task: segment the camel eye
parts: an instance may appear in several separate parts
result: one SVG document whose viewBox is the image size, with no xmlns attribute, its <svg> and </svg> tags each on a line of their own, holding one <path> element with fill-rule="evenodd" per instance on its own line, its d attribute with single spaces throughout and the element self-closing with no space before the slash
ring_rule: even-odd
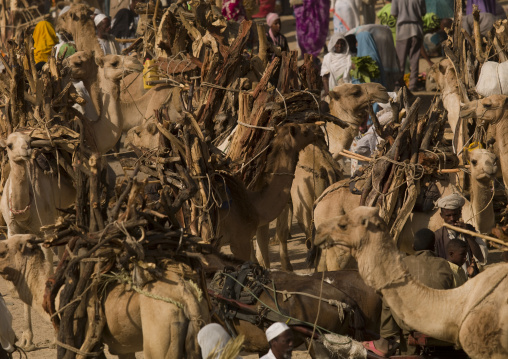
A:
<svg viewBox="0 0 508 359">
<path fill-rule="evenodd" d="M 114 63 L 113 61 L 111 65 L 114 67 L 117 67 L 119 63 L 118 61 L 114 61 Z"/>
<path fill-rule="evenodd" d="M 338 224 L 338 227 L 342 230 L 346 230 L 347 226 L 346 224 Z"/>
<path fill-rule="evenodd" d="M 13 149 L 13 145 L 14 144 L 10 143 L 6 146 L 11 150 Z"/>
<path fill-rule="evenodd" d="M 474 160 L 474 158 L 471 162 L 473 166 L 476 166 L 477 164 L 477 160 Z"/>
</svg>

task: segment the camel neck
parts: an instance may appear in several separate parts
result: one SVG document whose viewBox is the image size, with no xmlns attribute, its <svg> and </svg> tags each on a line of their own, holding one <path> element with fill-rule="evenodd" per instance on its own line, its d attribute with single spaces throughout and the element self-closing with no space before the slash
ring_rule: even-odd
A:
<svg viewBox="0 0 508 359">
<path fill-rule="evenodd" d="M 476 229 L 481 233 L 488 233 L 495 225 L 495 217 L 493 205 L 493 191 L 494 189 L 491 181 L 486 182 L 482 182 L 472 179 L 471 184 L 471 200 L 472 212 L 475 217 L 474 221 L 476 224 Z"/>
<path fill-rule="evenodd" d="M 34 256 L 31 255 L 22 257 L 24 262 L 21 272 L 16 272 L 13 282 L 19 297 L 24 303 L 34 307 L 37 311 L 43 315 L 48 315 L 43 309 L 44 294 L 46 287 L 46 279 L 52 275 L 51 264 L 46 260 L 40 248 L 39 253 Z"/>
<path fill-rule="evenodd" d="M 498 150 L 496 154 L 501 163 L 501 167 L 503 180 L 506 187 L 508 184 L 508 156 L 506 155 L 508 152 L 508 121 L 504 118 L 490 126 L 494 126 L 496 143 L 495 144 Z"/>
<path fill-rule="evenodd" d="M 293 180 L 299 153 L 298 149 L 293 149 L 273 148 L 267 160 L 268 164 L 265 170 L 264 176 L 266 185 L 259 191 L 250 193 L 251 200 L 253 205 L 256 210 L 261 225 L 269 223 L 277 217 L 288 203 L 290 196 L 290 192 Z"/>
<path fill-rule="evenodd" d="M 331 123 L 327 123 L 326 129 L 328 136 L 329 148 L 330 152 L 335 160 L 341 157 L 340 152 L 345 149 L 349 149 L 350 148 L 355 136 L 358 134 L 358 127 L 353 123 L 344 129 L 337 125 Z"/>
<path fill-rule="evenodd" d="M 119 93 L 119 85 L 113 81 L 106 79 L 101 68 L 98 68 L 97 82 L 85 84 L 92 97 L 99 98 L 101 111 L 99 113 L 99 120 L 92 122 L 87 122 L 88 126 L 92 128 L 91 135 L 93 137 L 92 141 L 99 153 L 106 153 L 109 149 L 113 148 L 120 138 L 122 133 L 122 122 L 123 118 L 120 110 Z"/>
<path fill-rule="evenodd" d="M 384 299 L 393 312 L 405 323 L 410 327 L 441 340 L 453 343 L 457 342 L 458 326 L 458 319 L 461 315 L 467 296 L 464 286 L 451 290 L 438 290 L 427 287 L 413 279 L 408 273 L 400 254 L 391 239 L 383 239 L 372 236 L 366 240 L 368 244 L 359 247 L 355 256 L 358 262 L 359 272 L 367 284 L 382 294 Z M 379 233 L 379 236 L 389 234 Z"/>
<path fill-rule="evenodd" d="M 15 184 L 16 191 L 10 191 L 8 200 L 9 202 L 9 208 L 12 214 L 16 213 L 16 211 L 20 211 L 17 215 L 17 217 L 25 215 L 29 215 L 28 211 L 23 211 L 31 205 L 30 195 L 31 191 L 30 186 L 30 182 L 28 177 L 29 173 L 27 167 L 29 162 L 25 161 L 21 163 L 10 161 L 11 170 L 10 175 L 10 180 L 11 184 Z"/>
</svg>

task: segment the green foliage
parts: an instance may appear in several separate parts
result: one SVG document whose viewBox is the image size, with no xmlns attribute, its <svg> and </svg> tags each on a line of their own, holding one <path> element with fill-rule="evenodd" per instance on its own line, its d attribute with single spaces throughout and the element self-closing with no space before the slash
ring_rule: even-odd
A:
<svg viewBox="0 0 508 359">
<path fill-rule="evenodd" d="M 427 13 L 422 17 L 423 23 L 423 27 L 424 33 L 432 32 L 440 28 L 440 20 L 436 14 L 434 13 Z"/>
<path fill-rule="evenodd" d="M 370 83 L 372 79 L 376 79 L 376 78 L 380 77 L 380 71 L 379 67 L 375 61 L 369 56 L 363 56 L 361 57 L 352 57 L 352 61 L 355 67 L 355 68 L 350 71 L 350 75 L 354 78 L 358 79 L 362 83 Z"/>
</svg>

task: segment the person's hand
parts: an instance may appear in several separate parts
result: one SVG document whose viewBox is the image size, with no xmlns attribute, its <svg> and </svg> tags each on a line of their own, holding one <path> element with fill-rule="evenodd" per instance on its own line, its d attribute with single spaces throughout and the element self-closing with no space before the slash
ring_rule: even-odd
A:
<svg viewBox="0 0 508 359">
<path fill-rule="evenodd" d="M 467 268 L 467 274 L 470 278 L 471 277 L 475 274 L 474 273 L 475 270 L 473 264 L 470 264 Z"/>
</svg>

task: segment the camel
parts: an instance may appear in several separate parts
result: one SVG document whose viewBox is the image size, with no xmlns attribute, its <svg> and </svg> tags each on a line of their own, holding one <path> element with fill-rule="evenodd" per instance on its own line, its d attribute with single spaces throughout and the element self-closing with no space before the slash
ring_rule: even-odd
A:
<svg viewBox="0 0 508 359">
<path fill-rule="evenodd" d="M 182 304 L 183 308 L 171 303 L 141 294 L 128 289 L 126 284 L 113 284 L 109 287 L 103 304 L 106 324 L 102 334 L 103 342 L 108 345 L 109 351 L 120 359 L 133 359 L 135 352 L 143 351 L 145 359 L 167 358 L 201 358 L 197 339 L 197 334 L 201 326 L 210 321 L 207 302 L 194 286 L 173 271 L 165 270 L 162 279 L 155 282 L 147 283 L 142 289 L 152 295 L 168 298 Z M 51 264 L 45 261 L 40 246 L 31 243 L 35 237 L 31 235 L 15 235 L 0 243 L 0 276 L 13 283 L 20 298 L 25 303 L 31 305 L 49 320 L 49 316 L 43 309 L 42 305 L 46 282 L 51 273 Z"/>
<path fill-rule="evenodd" d="M 459 93 L 458 82 L 454 66 L 452 62 L 447 57 L 431 67 L 429 74 L 429 78 L 437 84 L 442 93 L 443 107 L 447 110 L 448 114 L 447 119 L 453 134 L 453 146 L 455 153 L 459 153 L 462 149 L 464 145 L 462 134 L 462 121 L 459 121 L 460 117 L 460 113 L 461 97 Z"/>
<path fill-rule="evenodd" d="M 149 90 L 144 89 L 141 73 L 132 73 L 124 74 L 120 83 L 120 100 L 122 104 L 121 109 L 124 117 L 123 128 L 123 132 L 141 124 L 147 119 L 153 116 L 154 110 L 158 109 L 163 105 L 171 101 L 170 112 L 170 117 L 177 116 L 182 113 L 181 105 L 179 95 L 181 89 L 163 85 L 158 85 Z M 70 10 L 58 18 L 56 31 L 64 31 L 72 35 L 75 41 L 78 50 L 88 52 L 95 52 L 96 56 L 100 57 L 104 55 L 95 34 L 95 27 L 93 21 L 89 16 L 90 10 L 86 5 L 81 4 L 77 5 L 73 5 Z M 97 105 L 96 109 L 98 113 Z"/>
<path fill-rule="evenodd" d="M 468 117 L 475 118 L 478 124 L 488 125 L 487 137 L 487 141 L 494 139 L 494 152 L 500 160 L 500 166 L 504 184 L 508 189 L 508 120 L 508 103 L 506 95 L 493 95 L 483 99 L 472 101 L 463 106 L 460 113 L 461 117 Z"/>
<path fill-rule="evenodd" d="M 471 166 L 471 201 L 466 201 L 462 211 L 462 217 L 465 222 L 471 224 L 483 233 L 489 232 L 494 225 L 494 218 L 492 198 L 492 181 L 497 171 L 496 156 L 486 150 L 477 150 L 470 152 Z M 334 184 L 325 190 L 324 194 L 316 201 L 314 212 L 315 223 L 316 229 L 328 219 L 348 213 L 360 205 L 360 196 L 352 194 L 349 189 L 349 179 Z M 426 228 L 437 230 L 444 224 L 437 208 L 430 212 L 415 212 L 410 215 L 399 237 L 399 249 L 405 252 L 413 253 L 411 240 L 419 229 Z M 342 269 L 350 265 L 349 256 L 345 255 L 337 248 L 333 248 L 327 256 L 328 258 L 323 258 L 324 262 L 320 264 L 319 269 L 337 270 Z M 444 177 L 437 180 L 436 185 L 442 197 L 458 191 L 448 178 Z M 344 260 L 336 261 L 334 257 L 342 258 Z M 339 268 L 334 266 L 340 262 Z"/>
<path fill-rule="evenodd" d="M 386 103 L 390 98 L 384 87 L 376 83 L 360 84 L 345 84 L 335 87 L 330 93 L 330 111 L 332 115 L 348 123 L 349 127 L 344 129 L 332 123 L 327 123 L 325 131 L 328 135 L 329 151 L 321 149 L 312 144 L 300 152 L 298 163 L 295 173 L 295 179 L 291 188 L 292 211 L 300 227 L 306 235 L 307 240 L 312 240 L 313 218 L 312 214 L 314 201 L 321 195 L 324 190 L 342 177 L 340 167 L 333 161 L 341 157 L 340 152 L 341 150 L 350 148 L 355 136 L 359 133 L 358 129 L 365 120 L 368 113 L 368 108 L 374 102 Z M 290 209 L 286 208 L 277 219 L 277 237 L 280 242 L 280 252 L 282 270 L 292 270 L 287 249 L 287 243 L 291 221 Z M 268 236 L 268 227 L 258 229 L 257 236 Z M 269 268 L 269 263 L 262 263 Z M 259 262 L 261 257 L 257 256 Z"/>
<path fill-rule="evenodd" d="M 38 234 L 43 234 L 41 227 L 55 223 L 59 213 L 58 209 L 66 208 L 75 202 L 76 192 L 71 180 L 63 172 L 59 179 L 55 176 L 44 173 L 37 163 L 31 160 L 32 150 L 30 146 L 31 136 L 20 132 L 14 132 L 5 140 L 0 140 L 0 147 L 6 149 L 9 159 L 10 173 L 5 185 L 3 194 L 0 203 L 0 209 L 7 226 L 8 236 L 27 233 Z M 34 350 L 30 307 L 25 306 L 25 320 L 23 334 L 19 344 L 27 350 Z M 51 250 L 46 250 L 45 252 L 48 263 L 53 263 L 53 254 Z"/>
<path fill-rule="evenodd" d="M 125 122 L 123 105 L 119 100 L 119 84 L 124 74 L 129 73 L 142 71 L 142 65 L 134 57 L 115 55 L 109 55 L 94 58 L 94 53 L 79 51 L 66 59 L 66 63 L 71 69 L 71 75 L 73 79 L 82 81 L 89 92 L 93 101 L 97 102 L 99 116 L 98 120 L 93 122 L 89 121 L 85 122 L 90 130 L 88 134 L 90 140 L 96 147 L 98 152 L 105 153 L 116 145 L 122 134 L 123 126 Z"/>
<path fill-rule="evenodd" d="M 508 290 L 508 264 L 504 263 L 490 266 L 486 270 L 457 288 L 449 290 L 435 290 L 425 286 L 410 276 L 392 239 L 389 235 L 386 224 L 378 214 L 378 208 L 358 207 L 347 214 L 333 218 L 322 224 L 317 231 L 316 244 L 325 248 L 340 247 L 347 248 L 357 261 L 360 274 L 366 283 L 380 293 L 395 315 L 410 327 L 434 338 L 454 344 L 464 350 L 468 356 L 474 359 L 499 359 L 508 357 L 508 304 L 506 300 L 506 294 Z"/>
<path fill-rule="evenodd" d="M 65 32 L 71 35 L 75 43 L 78 50 L 85 51 L 94 51 L 99 56 L 103 56 L 104 54 L 97 39 L 95 27 L 94 23 L 91 17 L 92 13 L 91 9 L 86 4 L 74 4 L 68 11 L 58 17 L 55 30 L 58 32 Z"/>
<path fill-rule="evenodd" d="M 183 111 L 180 96 L 181 89 L 167 86 L 157 86 L 138 99 L 126 101 L 115 95 L 114 100 L 109 105 L 116 110 L 109 114 L 111 121 L 117 123 L 113 136 L 111 137 L 111 130 L 103 130 L 102 126 L 99 126 L 100 130 L 92 129 L 98 143 L 107 143 L 108 145 L 102 147 L 109 147 L 111 141 L 117 137 L 122 133 L 142 124 L 154 115 L 154 111 L 169 103 L 168 110 L 169 117 L 173 121 L 181 120 Z M 69 57 L 67 63 L 72 72 L 73 79 L 83 81 L 86 88 L 90 94 L 98 113 L 105 102 L 100 100 L 101 92 L 101 82 L 109 80 L 114 88 L 115 93 L 119 91 L 124 76 L 142 71 L 142 65 L 134 57 L 114 55 L 107 56 L 118 56 L 121 60 L 115 68 L 106 67 L 101 81 L 100 68 L 94 60 L 93 52 L 79 52 Z M 116 127 L 120 128 L 121 132 L 117 132 Z M 109 64 L 114 63 L 111 59 Z"/>
<path fill-rule="evenodd" d="M 227 185 L 231 193 L 232 202 L 229 206 L 225 206 L 219 210 L 219 226 L 218 230 L 219 246 L 230 244 L 231 250 L 236 257 L 245 260 L 250 260 L 253 253 L 251 242 L 259 226 L 267 225 L 279 215 L 288 202 L 297 162 L 299 152 L 310 143 L 319 142 L 325 147 L 323 135 L 319 126 L 312 124 L 287 124 L 276 129 L 276 135 L 271 144 L 264 173 L 265 184 L 259 191 L 248 191 L 242 183 L 229 178 Z M 258 246 L 264 263 L 269 263 L 268 256 L 268 237 L 257 237 Z"/>
</svg>

